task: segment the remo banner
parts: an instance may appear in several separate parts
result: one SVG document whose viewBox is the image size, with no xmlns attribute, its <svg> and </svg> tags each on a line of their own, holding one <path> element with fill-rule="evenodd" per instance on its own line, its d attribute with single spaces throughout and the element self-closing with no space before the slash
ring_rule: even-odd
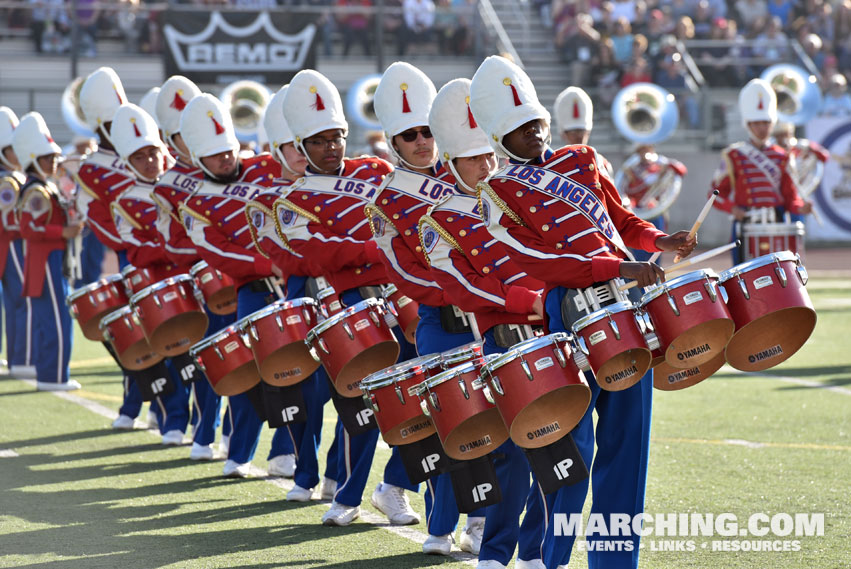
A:
<svg viewBox="0 0 851 569">
<path fill-rule="evenodd" d="M 822 225 L 817 224 L 811 215 L 807 217 L 807 241 L 851 242 L 851 117 L 822 117 L 811 120 L 806 126 L 805 138 L 823 145 L 830 153 L 830 158 L 825 164 L 822 182 L 809 197 L 812 201 L 822 220 Z"/>
<path fill-rule="evenodd" d="M 269 85 L 284 85 L 301 69 L 315 67 L 314 39 L 317 31 L 314 22 L 315 14 L 275 12 L 211 12 L 192 10 L 169 9 L 165 12 L 163 31 L 166 46 L 164 50 L 166 75 L 183 75 L 197 83 L 229 83 L 241 79 L 250 79 Z"/>
</svg>

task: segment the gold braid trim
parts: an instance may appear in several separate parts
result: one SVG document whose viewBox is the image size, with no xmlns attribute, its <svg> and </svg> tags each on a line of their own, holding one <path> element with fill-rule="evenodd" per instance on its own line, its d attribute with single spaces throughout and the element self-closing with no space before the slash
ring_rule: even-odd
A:
<svg viewBox="0 0 851 569">
<path fill-rule="evenodd" d="M 129 223 L 137 230 L 142 230 L 141 226 L 116 200 L 110 204 L 110 208 L 113 218 L 118 215 L 125 219 Z"/>
<path fill-rule="evenodd" d="M 400 233 L 388 215 L 375 204 L 367 204 L 364 208 L 364 214 L 370 227 L 373 236 L 378 236 L 376 227 L 373 221 L 373 214 L 381 218 L 398 233 Z"/>
<path fill-rule="evenodd" d="M 483 181 L 477 184 L 477 195 L 479 208 L 480 212 L 485 211 L 482 200 L 482 192 L 486 192 L 489 197 L 498 207 L 502 211 L 517 224 L 525 227 L 526 223 L 509 207 L 507 203 L 502 200 L 488 183 Z"/>
<path fill-rule="evenodd" d="M 282 244 L 286 250 L 297 256 L 301 257 L 290 245 L 288 239 L 281 229 L 278 218 L 278 210 L 280 207 L 284 207 L 293 211 L 296 209 L 302 214 L 318 223 L 319 219 L 314 215 L 298 207 L 293 205 L 290 201 L 283 198 L 279 198 L 273 203 L 274 210 L 272 214 L 277 234 L 281 240 Z"/>
<path fill-rule="evenodd" d="M 16 192 L 20 192 L 20 185 L 17 179 L 12 176 L 5 176 L 0 178 L 0 183 L 9 183 Z"/>
<path fill-rule="evenodd" d="M 440 236 L 442 238 L 461 254 L 467 256 L 455 238 L 434 219 L 428 214 L 422 216 L 418 224 L 418 235 L 422 249 L 422 252 L 430 266 L 432 264 L 428 255 L 426 246 L 423 240 L 423 226 L 428 225 L 437 232 Z"/>
<path fill-rule="evenodd" d="M 252 221 L 251 211 L 256 209 L 268 216 L 275 225 L 276 229 L 276 233 L 280 236 L 275 218 L 275 212 L 271 210 L 261 203 L 252 201 L 247 204 L 245 208 L 245 214 L 250 232 L 255 248 L 260 254 L 266 258 L 270 258 L 270 254 L 263 250 L 261 246 L 257 235 L 257 231 Z M 285 238 L 282 237 L 284 248 L 290 252 L 293 252 Z"/>
<path fill-rule="evenodd" d="M 730 181 L 731 190 L 730 195 L 731 199 L 735 204 L 735 195 L 736 187 L 735 172 L 733 166 L 732 160 L 729 155 L 729 151 L 731 150 L 731 146 L 722 150 L 722 156 L 726 164 L 727 170 L 727 175 Z"/>
<path fill-rule="evenodd" d="M 185 213 L 198 220 L 208 225 L 212 225 L 209 219 L 194 211 L 183 203 L 178 207 L 180 214 Z M 182 214 L 179 220 L 181 224 L 184 228 L 184 230 L 188 232 L 188 230 L 183 223 Z"/>
<path fill-rule="evenodd" d="M 78 173 L 73 174 L 73 178 L 79 187 L 91 197 L 94 199 L 100 199 L 96 193 L 88 187 L 86 183 L 83 182 Z"/>
<path fill-rule="evenodd" d="M 281 197 L 276 200 L 273 205 L 275 212 L 277 212 L 279 205 L 285 207 L 315 223 L 321 223 L 320 218 L 313 213 L 296 205 L 284 197 Z"/>
<path fill-rule="evenodd" d="M 45 186 L 38 184 L 34 184 L 25 190 L 21 200 L 19 216 L 30 197 L 30 193 L 34 191 L 40 192 L 46 200 L 48 207 L 47 213 L 48 215 L 48 220 L 52 217 L 53 207 L 53 198 L 52 194 Z"/>
</svg>

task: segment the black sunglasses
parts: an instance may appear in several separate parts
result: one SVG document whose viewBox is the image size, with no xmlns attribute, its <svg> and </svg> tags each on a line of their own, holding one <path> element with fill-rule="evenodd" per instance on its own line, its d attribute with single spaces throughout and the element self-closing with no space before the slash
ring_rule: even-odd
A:
<svg viewBox="0 0 851 569">
<path fill-rule="evenodd" d="M 419 130 L 414 129 L 410 129 L 403 132 L 398 135 L 405 141 L 409 143 L 417 140 L 418 135 L 422 134 L 423 138 L 427 139 L 432 138 L 432 134 L 429 127 L 424 127 Z"/>
</svg>

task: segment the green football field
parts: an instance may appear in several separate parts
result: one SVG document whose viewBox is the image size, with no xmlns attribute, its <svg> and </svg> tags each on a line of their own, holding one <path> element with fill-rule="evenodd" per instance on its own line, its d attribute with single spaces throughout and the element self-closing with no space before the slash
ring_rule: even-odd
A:
<svg viewBox="0 0 851 569">
<path fill-rule="evenodd" d="M 36 393 L 30 383 L 0 379 L 0 567 L 107 568 L 175 567 L 330 568 L 362 569 L 475 566 L 473 558 L 460 552 L 451 559 L 421 554 L 424 525 L 390 529 L 369 503 L 369 494 L 379 480 L 390 449 L 380 444 L 366 493 L 363 518 L 346 528 L 322 527 L 319 520 L 329 503 L 291 504 L 283 499 L 292 481 L 259 477 L 242 480 L 221 479 L 222 462 L 196 463 L 188 459 L 189 447 L 162 448 L 157 435 L 143 429 L 119 433 L 109 428 L 120 401 L 121 388 L 117 370 L 102 347 L 77 335 L 71 374 L 83 384 L 83 390 L 66 395 Z M 808 288 L 818 312 L 818 326 L 806 346 L 785 364 L 761 374 L 742 374 L 727 367 L 700 385 L 680 392 L 655 392 L 646 512 L 653 514 L 733 514 L 742 526 L 753 514 L 824 514 L 823 536 L 742 537 L 706 536 L 649 536 L 643 540 L 642 568 L 851 568 L 851 340 L 851 284 L 847 280 L 813 277 Z M 716 551 L 772 539 L 797 552 Z M 266 429 L 254 465 L 263 470 L 271 436 Z M 334 415 L 327 407 L 321 464 L 331 437 Z M 575 550 L 570 569 L 586 567 L 584 554 Z M 423 511 L 422 494 L 411 497 L 415 510 Z"/>
</svg>

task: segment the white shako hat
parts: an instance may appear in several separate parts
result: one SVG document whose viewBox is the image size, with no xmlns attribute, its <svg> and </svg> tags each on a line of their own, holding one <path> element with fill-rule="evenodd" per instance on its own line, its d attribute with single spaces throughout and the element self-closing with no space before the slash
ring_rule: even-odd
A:
<svg viewBox="0 0 851 569">
<path fill-rule="evenodd" d="M 345 118 L 340 94 L 332 82 L 319 72 L 309 69 L 298 72 L 290 83 L 284 98 L 284 116 L 293 134 L 296 147 L 307 157 L 303 144 L 304 140 L 318 133 L 333 129 L 341 129 L 346 136 L 348 129 L 348 124 Z"/>
<path fill-rule="evenodd" d="M 756 78 L 748 82 L 742 89 L 739 94 L 739 108 L 743 123 L 747 128 L 747 123 L 754 121 L 769 121 L 773 123 L 777 121 L 777 99 L 774 91 L 768 82 L 762 79 Z"/>
<path fill-rule="evenodd" d="M 139 106 L 129 103 L 123 105 L 116 111 L 111 129 L 113 142 L 116 152 L 124 163 L 134 174 L 138 179 L 151 182 L 155 180 L 147 180 L 129 163 L 129 157 L 139 149 L 149 146 L 159 147 L 165 156 L 167 152 L 160 138 L 158 126 L 152 116 Z"/>
<path fill-rule="evenodd" d="M 166 141 L 172 144 L 171 137 L 180 131 L 180 123 L 181 115 L 187 104 L 195 97 L 201 94 L 200 90 L 191 80 L 179 75 L 175 75 L 166 80 L 160 89 L 156 102 L 156 119 L 165 136 Z"/>
<path fill-rule="evenodd" d="M 374 108 L 378 119 L 382 126 L 392 154 L 404 165 L 411 167 L 393 148 L 392 137 L 414 127 L 429 125 L 429 111 L 437 92 L 433 83 L 421 70 L 406 62 L 395 62 L 386 69 L 374 93 Z"/>
<path fill-rule="evenodd" d="M 53 140 L 49 130 L 41 114 L 31 111 L 22 117 L 12 136 L 12 145 L 23 172 L 33 164 L 40 175 L 46 176 L 37 163 L 39 157 L 52 154 L 61 154 L 61 149 Z"/>
<path fill-rule="evenodd" d="M 498 155 L 521 161 L 527 161 L 509 153 L 502 144 L 503 136 L 531 120 L 543 119 L 549 127 L 550 115 L 538 100 L 535 88 L 527 74 L 517 65 L 502 56 L 488 56 L 480 66 L 473 77 L 471 85 L 471 109 L 476 121 L 488 136 L 489 142 Z"/>
<path fill-rule="evenodd" d="M 13 110 L 5 106 L 0 106 L 0 165 L 9 170 L 14 170 L 13 166 L 7 162 L 5 157 L 2 153 L 2 150 L 11 145 L 14 130 L 18 126 L 19 121 Z"/>
<path fill-rule="evenodd" d="M 229 150 L 237 154 L 241 148 L 236 136 L 229 111 L 219 99 L 210 94 L 204 93 L 194 98 L 187 104 L 181 117 L 179 130 L 188 149 L 193 163 L 211 177 L 216 178 L 202 163 L 201 158 L 212 156 Z"/>
<path fill-rule="evenodd" d="M 272 96 L 264 112 L 263 121 L 263 126 L 270 145 L 270 151 L 281 164 L 289 171 L 295 173 L 291 167 L 287 164 L 284 154 L 280 147 L 285 144 L 290 143 L 294 141 L 294 135 L 289 127 L 284 115 L 284 101 L 290 85 L 285 85 Z"/>
<path fill-rule="evenodd" d="M 467 79 L 454 79 L 442 87 L 435 98 L 429 116 L 429 124 L 439 150 L 441 160 L 452 173 L 457 183 L 472 191 L 476 190 L 465 185 L 458 174 L 452 161 L 456 158 L 475 156 L 492 152 L 487 135 L 477 124 L 470 109 L 470 89 L 471 81 Z"/>
<path fill-rule="evenodd" d="M 161 89 L 158 85 L 148 90 L 139 102 L 139 106 L 149 115 L 153 118 L 156 124 L 159 125 L 156 112 L 156 103 L 158 95 Z"/>
<path fill-rule="evenodd" d="M 105 123 L 111 121 L 119 106 L 127 102 L 127 97 L 120 79 L 116 72 L 111 67 L 100 67 L 90 74 L 83 83 L 79 96 L 79 102 L 89 126 L 96 132 L 111 141 L 111 134 L 98 129 Z"/>
<path fill-rule="evenodd" d="M 562 91 L 556 99 L 554 106 L 554 112 L 557 124 L 560 131 L 581 130 L 591 131 L 593 126 L 593 104 L 591 99 L 585 91 L 580 88 L 571 86 Z"/>
</svg>

